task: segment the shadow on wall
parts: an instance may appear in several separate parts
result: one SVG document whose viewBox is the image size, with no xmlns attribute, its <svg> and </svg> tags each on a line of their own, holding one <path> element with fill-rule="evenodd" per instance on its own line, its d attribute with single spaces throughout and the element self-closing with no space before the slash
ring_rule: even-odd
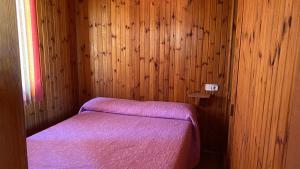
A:
<svg viewBox="0 0 300 169">
<path fill-rule="evenodd" d="M 85 1 L 80 1 L 76 0 L 76 23 L 77 51 L 78 73 L 79 102 L 80 105 L 84 103 L 86 101 L 92 98 L 91 90 L 92 76 L 93 73 L 91 69 L 91 63 L 90 63 L 93 59 L 91 55 L 90 37 L 91 35 L 89 30 L 93 27 L 95 23 L 91 22 L 89 18 L 89 7 L 87 2 Z"/>
</svg>

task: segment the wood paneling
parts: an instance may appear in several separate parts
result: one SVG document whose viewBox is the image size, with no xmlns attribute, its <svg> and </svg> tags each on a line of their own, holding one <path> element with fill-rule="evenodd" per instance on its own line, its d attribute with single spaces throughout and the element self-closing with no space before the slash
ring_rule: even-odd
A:
<svg viewBox="0 0 300 169">
<path fill-rule="evenodd" d="M 0 70 L 0 108 L 1 106 L 0 121 L 0 168 L 11 169 L 23 169 L 27 168 L 26 151 L 25 139 L 24 118 L 22 95 L 21 76 L 18 43 L 17 18 L 16 13 L 16 6 L 15 1 L 5 0 L 1 0 L 0 3 Z"/>
<path fill-rule="evenodd" d="M 205 127 L 201 134 L 205 139 L 202 143 L 223 147 L 226 139 L 226 111 L 228 66 L 229 64 L 228 49 L 230 37 L 230 27 L 231 1 L 227 0 L 220 1 L 215 0 L 103 0 L 77 0 L 77 43 L 78 65 L 79 93 L 80 103 L 97 96 L 125 98 L 140 100 L 159 100 L 184 102 L 196 104 L 198 100 L 188 97 L 189 92 L 204 92 L 204 83 L 216 83 L 220 85 L 220 90 L 205 106 L 201 106 L 201 125 Z"/>
<path fill-rule="evenodd" d="M 26 103 L 25 108 L 26 126 L 28 134 L 32 134 L 58 122 L 74 114 L 78 111 L 78 105 L 77 103 L 78 99 L 76 57 L 76 38 L 75 15 L 75 7 L 73 2 L 69 0 L 39 0 L 37 3 L 38 29 L 40 44 L 40 60 L 41 66 L 42 82 L 44 93 L 44 97 L 42 101 L 33 103 Z"/>
<path fill-rule="evenodd" d="M 232 93 L 233 93 L 231 102 L 234 106 L 234 113 L 230 120 L 229 153 L 231 161 L 231 169 L 250 169 L 283 168 L 285 159 L 285 154 L 289 132 L 288 128 L 291 109 L 291 96 L 294 78 L 295 62 L 296 58 L 299 57 L 300 31 L 300 27 L 299 23 L 300 19 L 300 0 L 237 0 L 237 11 L 235 41 L 233 72 Z"/>
<path fill-rule="evenodd" d="M 292 93 L 292 98 L 291 105 L 292 103 L 290 119 L 289 117 L 290 122 L 288 126 L 289 133 L 288 137 L 286 155 L 285 165 L 285 169 L 295 169 L 300 168 L 300 159 L 299 161 L 300 148 L 299 144 L 300 140 L 300 132 L 299 134 L 300 126 L 300 98 L 299 100 L 300 92 L 300 57 L 298 57 L 297 60 L 297 64 L 295 70 L 295 78 L 294 89 Z M 298 55 L 300 55 L 300 50 L 298 50 Z"/>
</svg>

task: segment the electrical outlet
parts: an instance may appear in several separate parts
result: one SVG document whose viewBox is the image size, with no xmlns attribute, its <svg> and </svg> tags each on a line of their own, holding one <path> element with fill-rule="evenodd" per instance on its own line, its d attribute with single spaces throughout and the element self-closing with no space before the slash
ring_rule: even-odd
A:
<svg viewBox="0 0 300 169">
<path fill-rule="evenodd" d="M 205 91 L 210 92 L 214 92 L 218 91 L 218 84 L 205 84 Z"/>
</svg>

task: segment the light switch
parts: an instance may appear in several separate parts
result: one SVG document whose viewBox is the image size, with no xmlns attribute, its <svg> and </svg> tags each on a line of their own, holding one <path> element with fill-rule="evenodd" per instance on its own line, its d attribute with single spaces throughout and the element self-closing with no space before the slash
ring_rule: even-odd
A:
<svg viewBox="0 0 300 169">
<path fill-rule="evenodd" d="M 214 92 L 218 91 L 218 87 L 219 89 L 218 84 L 205 84 L 205 91 L 212 92 Z"/>
</svg>

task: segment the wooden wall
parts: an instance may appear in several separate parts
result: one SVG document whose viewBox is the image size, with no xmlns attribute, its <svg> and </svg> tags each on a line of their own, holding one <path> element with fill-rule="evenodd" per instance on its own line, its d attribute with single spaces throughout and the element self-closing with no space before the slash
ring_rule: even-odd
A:
<svg viewBox="0 0 300 169">
<path fill-rule="evenodd" d="M 28 134 L 32 134 L 58 122 L 74 114 L 78 111 L 77 99 L 78 95 L 77 82 L 76 47 L 75 9 L 74 4 L 71 0 L 39 0 L 37 3 L 38 28 L 40 43 L 40 53 L 41 69 L 44 97 L 42 101 L 34 103 L 26 103 L 25 108 L 26 126 Z"/>
<path fill-rule="evenodd" d="M 0 108 L 1 106 L 0 116 L 0 168 L 11 169 L 27 169 L 26 148 L 25 139 L 24 118 L 22 94 L 20 62 L 18 44 L 17 18 L 16 13 L 16 6 L 15 1 L 7 0 L 1 0 L 0 3 L 0 70 Z"/>
<path fill-rule="evenodd" d="M 201 108 L 201 124 L 206 127 L 201 134 L 205 140 L 201 142 L 209 144 L 214 148 L 226 144 L 226 105 L 229 56 L 228 58 L 231 21 L 231 1 L 227 0 L 151 0 L 77 0 L 77 43 L 78 65 L 79 93 L 80 103 L 97 96 L 125 98 L 140 100 L 158 100 L 197 103 L 198 100 L 188 97 L 189 93 L 199 91 L 204 92 L 204 83 L 216 83 L 220 85 L 220 90 L 216 96 Z"/>
<path fill-rule="evenodd" d="M 300 131 L 299 133 L 300 127 L 300 98 L 299 100 L 300 92 L 300 57 L 298 57 L 296 62 L 295 75 L 294 89 L 292 93 L 291 102 L 291 109 L 290 122 L 288 126 L 289 132 L 289 134 L 287 144 L 286 156 L 285 165 L 285 169 L 295 169 L 300 168 L 300 159 L 299 161 L 300 148 L 299 144 L 300 140 Z M 300 52 L 298 49 L 298 54 L 299 56 Z"/>
<path fill-rule="evenodd" d="M 231 169 L 252 169 L 283 168 L 285 159 L 285 154 L 289 132 L 288 127 L 291 116 L 290 105 L 292 89 L 294 77 L 295 60 L 299 55 L 300 33 L 300 0 L 237 0 L 237 11 L 234 58 L 233 70 L 234 74 L 233 78 L 232 101 L 234 108 L 233 115 L 230 119 L 230 125 L 229 150 Z"/>
</svg>

